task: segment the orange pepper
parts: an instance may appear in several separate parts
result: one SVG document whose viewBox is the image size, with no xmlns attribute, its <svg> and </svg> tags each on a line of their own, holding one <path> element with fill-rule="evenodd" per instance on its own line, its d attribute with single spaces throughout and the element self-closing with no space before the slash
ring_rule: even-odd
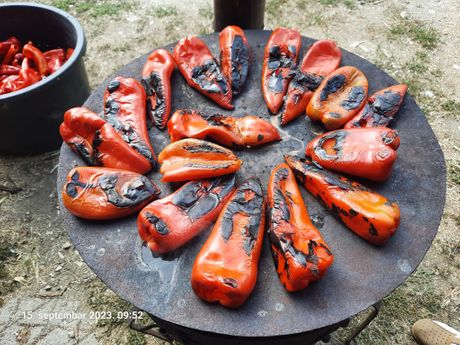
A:
<svg viewBox="0 0 460 345">
<path fill-rule="evenodd" d="M 191 285 L 196 295 L 207 302 L 217 302 L 228 308 L 237 308 L 245 302 L 255 287 L 258 273 L 258 264 L 262 247 L 265 221 L 265 205 L 262 187 L 258 178 L 249 178 L 240 185 L 225 206 L 212 230 L 210 235 L 198 254 L 193 265 L 191 279 Z"/>
<path fill-rule="evenodd" d="M 165 147 L 163 151 L 159 154 L 158 159 L 161 164 L 160 173 L 163 174 L 162 181 L 167 182 L 187 181 L 220 176 L 232 173 L 238 170 L 243 162 L 231 151 L 214 143 L 196 139 L 184 139 L 179 141 L 172 143 Z"/>
<path fill-rule="evenodd" d="M 228 26 L 221 31 L 219 36 L 220 50 L 220 59 L 222 72 L 230 83 L 234 96 L 240 93 L 246 81 L 249 70 L 251 54 L 249 44 L 243 30 L 237 26 Z"/>
<path fill-rule="evenodd" d="M 293 170 L 295 175 L 308 191 L 316 198 L 338 219 L 343 222 L 345 226 L 364 239 L 375 245 L 383 245 L 391 238 L 399 225 L 400 219 L 400 211 L 396 202 L 390 201 L 385 197 L 371 190 L 359 183 L 324 169 L 319 165 L 309 160 L 287 155 L 285 159 L 290 168 Z"/>
<path fill-rule="evenodd" d="M 60 127 L 60 132 L 61 136 L 74 152 L 81 156 L 87 165 L 100 165 L 106 167 L 132 171 L 143 174 L 151 170 L 152 166 L 148 160 L 135 150 L 126 142 L 121 137 L 110 124 L 91 111 L 82 107 L 69 109 L 64 115 L 64 120 Z"/>
<path fill-rule="evenodd" d="M 144 176 L 130 171 L 98 167 L 77 167 L 68 172 L 67 181 L 62 188 L 62 197 L 65 207 L 73 214 L 79 217 L 88 219 L 101 220 L 120 218 L 134 213 L 141 209 L 151 201 L 159 197 L 160 191 L 154 183 Z"/>
<path fill-rule="evenodd" d="M 306 150 L 306 154 L 325 168 L 351 175 L 377 181 L 383 181 L 387 179 L 391 173 L 393 165 L 397 157 L 396 151 L 400 144 L 400 140 L 397 131 L 382 127 L 374 128 L 359 128 L 345 129 L 328 132 L 317 137 L 308 144 Z"/>
<path fill-rule="evenodd" d="M 299 116 L 305 113 L 306 108 L 314 92 L 319 86 L 325 76 L 337 69 L 340 64 L 342 55 L 340 48 L 333 41 L 327 40 L 321 40 L 314 43 L 309 49 L 304 57 L 300 66 L 292 72 L 293 78 L 290 83 L 288 89 L 285 102 L 281 116 L 281 124 L 285 125 Z"/>
<path fill-rule="evenodd" d="M 328 130 L 332 130 L 340 128 L 354 116 L 364 105 L 366 101 L 368 90 L 368 82 L 364 74 L 356 68 L 351 66 L 345 66 L 338 69 L 326 77 L 313 95 L 307 107 L 306 112 L 312 121 L 321 121 Z"/>
<path fill-rule="evenodd" d="M 351 119 L 345 124 L 344 128 L 365 127 L 386 127 L 398 111 L 406 93 L 407 89 L 406 85 L 400 84 L 402 85 L 394 85 L 383 89 L 375 93 L 369 97 L 366 104 L 356 116 Z"/>
<path fill-rule="evenodd" d="M 159 49 L 152 52 L 147 59 L 142 72 L 142 85 L 143 85 L 148 97 L 147 106 L 148 113 L 153 124 L 161 129 L 165 128 L 171 112 L 171 83 L 170 81 L 171 75 L 175 68 L 175 63 L 169 52 L 164 49 Z"/>
<path fill-rule="evenodd" d="M 157 163 L 154 151 L 151 145 L 147 128 L 146 117 L 146 93 L 142 86 L 137 80 L 130 78 L 116 77 L 107 86 L 104 96 L 104 118 L 129 145 L 134 150 L 150 162 L 151 168 L 156 167 Z"/>
<path fill-rule="evenodd" d="M 209 180 L 192 181 L 187 183 L 175 192 L 164 198 L 151 203 L 141 211 L 138 217 L 138 229 L 140 237 L 146 242 L 151 250 L 158 254 L 163 254 L 177 249 L 205 230 L 216 220 L 220 212 L 233 193 L 236 188 L 236 179 L 234 175 L 224 176 Z"/>
<path fill-rule="evenodd" d="M 298 31 L 284 28 L 276 28 L 272 33 L 265 47 L 262 74 L 262 90 L 264 99 L 270 112 L 276 114 L 282 106 L 283 99 L 287 91 L 288 85 L 292 78 L 291 69 L 295 67 L 297 62 L 301 47 L 302 42 L 300 33 Z"/>
<path fill-rule="evenodd" d="M 276 128 L 269 122 L 258 117 L 249 115 L 239 118 L 217 114 L 206 116 L 197 111 L 191 110 L 177 110 L 173 115 L 168 123 L 168 132 L 173 142 L 183 138 L 210 139 L 228 147 L 252 147 L 262 145 L 274 141 L 282 140 Z"/>
<path fill-rule="evenodd" d="M 174 49 L 174 58 L 179 70 L 189 85 L 209 98 L 225 109 L 233 109 L 232 100 L 232 90 L 229 82 L 221 71 L 219 65 L 212 55 L 207 46 L 202 40 L 196 37 L 181 39 Z"/>
<path fill-rule="evenodd" d="M 276 269 L 282 283 L 288 291 L 296 291 L 306 288 L 309 284 L 322 278 L 333 263 L 334 257 L 319 231 L 311 222 L 300 191 L 292 171 L 284 162 L 275 167 L 270 177 L 268 189 L 269 223 L 267 233 Z"/>
</svg>

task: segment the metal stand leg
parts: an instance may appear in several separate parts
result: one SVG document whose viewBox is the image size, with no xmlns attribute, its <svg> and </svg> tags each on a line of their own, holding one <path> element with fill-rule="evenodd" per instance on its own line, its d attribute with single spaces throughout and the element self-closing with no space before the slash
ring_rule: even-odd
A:
<svg viewBox="0 0 460 345">
<path fill-rule="evenodd" d="M 147 325 L 140 325 L 136 323 L 136 319 L 130 318 L 129 321 L 129 327 L 134 330 L 148 335 L 153 336 L 172 345 L 173 344 L 173 340 L 171 336 L 166 333 L 166 331 L 159 326 L 150 318 L 151 322 Z M 136 309 L 134 310 L 138 310 L 140 309 Z"/>
<path fill-rule="evenodd" d="M 345 345 L 350 345 L 355 344 L 355 338 L 373 321 L 377 316 L 380 310 L 381 304 L 379 301 L 378 303 L 377 303 L 371 307 L 372 309 L 371 313 L 353 330 L 352 334 L 345 339 L 344 344 Z"/>
</svg>

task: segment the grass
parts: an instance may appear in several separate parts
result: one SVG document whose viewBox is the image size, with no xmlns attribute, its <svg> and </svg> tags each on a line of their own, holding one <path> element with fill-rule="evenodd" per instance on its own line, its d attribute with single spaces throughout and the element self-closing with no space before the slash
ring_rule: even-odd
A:
<svg viewBox="0 0 460 345">
<path fill-rule="evenodd" d="M 95 1 L 85 0 L 53 0 L 52 5 L 59 8 L 69 12 L 73 12 L 74 11 L 78 14 L 87 14 L 93 18 L 98 18 L 104 16 L 115 16 L 119 15 L 123 11 L 127 11 L 131 9 L 133 5 L 130 1 L 114 2 L 106 0 Z"/>
<path fill-rule="evenodd" d="M 455 160 L 450 163 L 448 171 L 449 172 L 448 176 L 453 183 L 459 186 L 460 186 L 460 161 Z"/>
<path fill-rule="evenodd" d="M 172 6 L 162 6 L 154 8 L 154 15 L 159 18 L 169 17 L 172 16 L 176 16 L 178 13 L 176 7 Z"/>
<path fill-rule="evenodd" d="M 437 47 L 439 43 L 440 38 L 440 34 L 436 29 L 431 27 L 425 23 L 419 20 L 398 18 L 397 22 L 392 25 L 389 29 L 388 33 L 390 38 L 398 38 L 407 37 L 416 42 L 420 44 L 423 48 L 431 50 Z"/>
<path fill-rule="evenodd" d="M 146 344 L 146 340 L 143 334 L 140 333 L 136 331 L 129 329 L 128 332 L 127 337 L 126 335 L 127 344 L 134 345 L 144 345 Z"/>
<path fill-rule="evenodd" d="M 0 244 L 0 296 L 4 296 L 9 293 L 13 291 L 17 287 L 16 283 L 11 282 L 11 278 L 7 268 L 6 264 L 17 257 L 14 245 L 3 240 Z M 0 300 L 0 306 L 1 304 L 1 298 Z"/>
</svg>

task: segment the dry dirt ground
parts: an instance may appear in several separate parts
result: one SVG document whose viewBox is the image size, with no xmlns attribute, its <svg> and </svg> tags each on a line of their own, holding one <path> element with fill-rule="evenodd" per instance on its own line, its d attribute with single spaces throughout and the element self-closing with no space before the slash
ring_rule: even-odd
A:
<svg viewBox="0 0 460 345">
<path fill-rule="evenodd" d="M 399 81 L 407 83 L 411 93 L 422 107 L 443 149 L 448 168 L 447 195 L 446 206 L 437 237 L 417 272 L 384 301 L 381 315 L 358 339 L 359 344 L 415 344 L 409 332 L 410 325 L 419 318 L 434 317 L 460 329 L 460 199 L 460 8 L 459 0 L 309 0 L 266 0 L 266 29 L 281 26 L 297 28 L 304 35 L 319 39 L 332 38 L 341 46 L 377 64 Z M 118 298 L 100 282 L 84 263 L 70 244 L 60 218 L 55 187 L 57 152 L 28 157 L 0 156 L 0 185 L 12 188 L 14 193 L 0 190 L 0 344 L 160 344 L 153 339 L 128 330 L 123 320 L 47 320 L 38 315 L 50 315 L 54 312 L 74 312 L 88 315 L 93 311 L 128 311 L 130 306 Z M 92 87 L 130 60 L 155 48 L 179 39 L 185 36 L 212 32 L 212 0 L 179 1 L 175 0 L 133 1 L 46 0 L 45 2 L 63 8 L 76 16 L 84 26 L 88 40 L 86 63 Z M 334 337 L 343 337 L 343 331 Z"/>
</svg>

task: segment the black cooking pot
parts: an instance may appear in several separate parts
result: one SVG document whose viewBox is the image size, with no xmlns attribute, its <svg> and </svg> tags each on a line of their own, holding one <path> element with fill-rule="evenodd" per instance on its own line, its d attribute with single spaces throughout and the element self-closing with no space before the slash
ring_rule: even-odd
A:
<svg viewBox="0 0 460 345">
<path fill-rule="evenodd" d="M 0 41 L 6 40 L 11 36 L 16 36 L 22 44 L 31 41 L 43 51 L 55 48 L 75 48 L 74 52 L 69 60 L 57 71 L 39 82 L 21 90 L 0 96 L 0 152 L 17 154 L 36 153 L 57 149 L 61 143 L 59 132 L 59 125 L 62 121 L 64 112 L 71 107 L 81 105 L 90 94 L 90 90 L 87 75 L 82 57 L 86 51 L 86 41 L 82 27 L 75 18 L 63 11 L 53 7 L 39 4 L 25 3 L 0 4 Z"/>
</svg>

